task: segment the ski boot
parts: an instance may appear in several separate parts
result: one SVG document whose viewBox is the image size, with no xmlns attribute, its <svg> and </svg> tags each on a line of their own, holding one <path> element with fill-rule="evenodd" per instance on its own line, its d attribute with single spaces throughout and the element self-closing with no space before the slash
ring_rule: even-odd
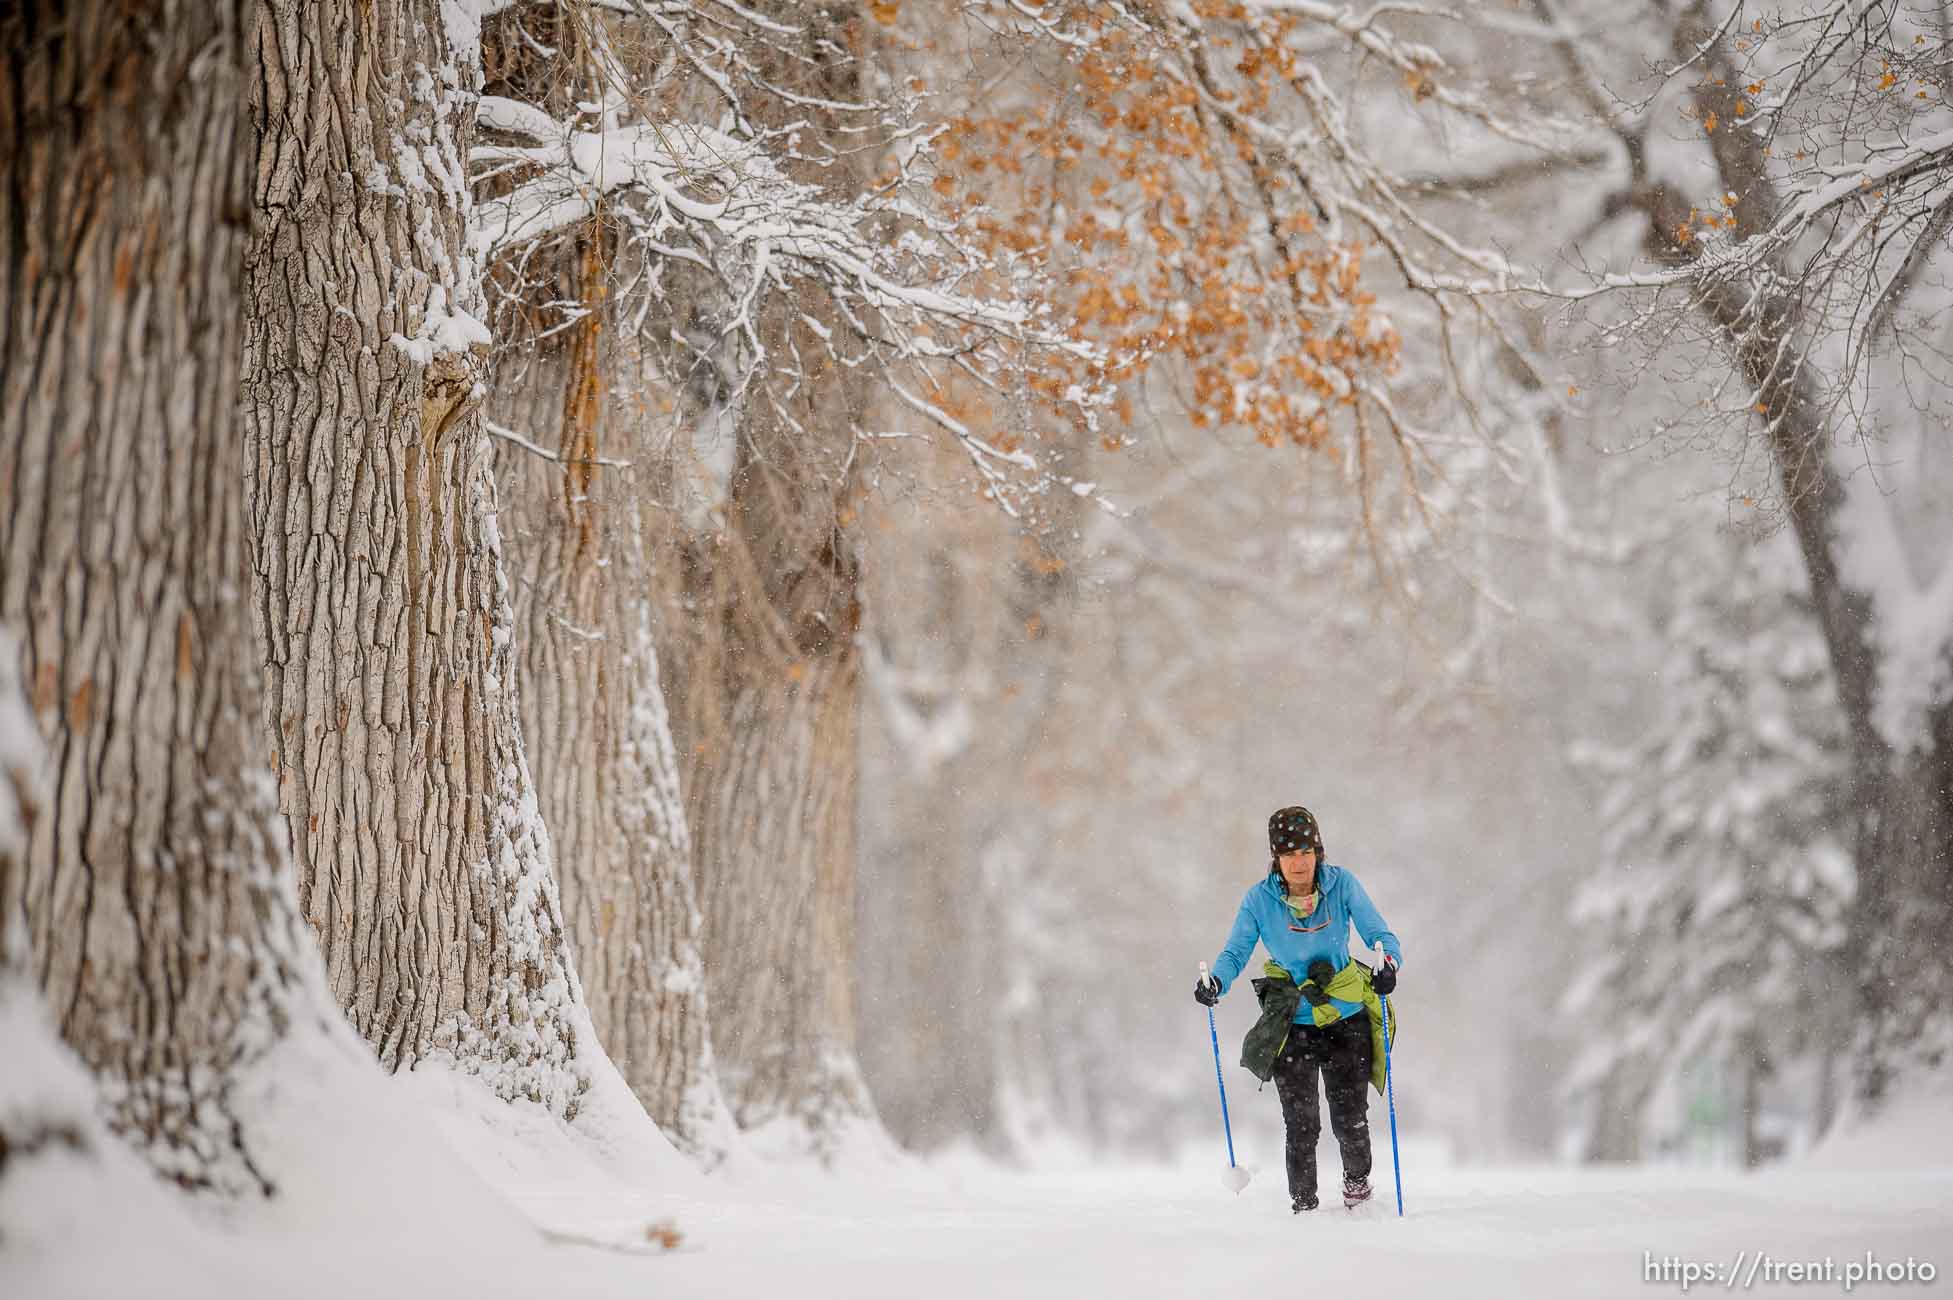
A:
<svg viewBox="0 0 1953 1300">
<path fill-rule="evenodd" d="M 1344 1202 L 1346 1209 L 1354 1209 L 1372 1199 L 1373 1191 L 1367 1178 L 1345 1179 L 1343 1189 Z"/>
</svg>

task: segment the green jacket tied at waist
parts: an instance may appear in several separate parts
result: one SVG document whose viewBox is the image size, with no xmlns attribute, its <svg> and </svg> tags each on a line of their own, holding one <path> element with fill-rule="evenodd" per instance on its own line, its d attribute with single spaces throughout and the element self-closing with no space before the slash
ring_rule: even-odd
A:
<svg viewBox="0 0 1953 1300">
<path fill-rule="evenodd" d="M 1317 988 L 1313 979 L 1298 985 L 1287 970 L 1272 960 L 1264 964 L 1264 977 L 1251 981 L 1263 1012 L 1244 1039 L 1240 1064 L 1265 1083 L 1272 1077 L 1275 1063 L 1294 1024 L 1306 989 Z M 1381 1094 L 1385 1088 L 1385 1048 L 1381 997 L 1373 990 L 1370 969 L 1353 960 L 1342 967 L 1319 991 L 1329 998 L 1362 1003 L 1370 1018 L 1372 1039 L 1371 1085 Z M 1341 1019 L 1334 1004 L 1312 1006 L 1313 1023 L 1321 1027 Z M 1390 1019 L 1390 1040 L 1394 1044 L 1398 1019 L 1394 1007 Z"/>
</svg>

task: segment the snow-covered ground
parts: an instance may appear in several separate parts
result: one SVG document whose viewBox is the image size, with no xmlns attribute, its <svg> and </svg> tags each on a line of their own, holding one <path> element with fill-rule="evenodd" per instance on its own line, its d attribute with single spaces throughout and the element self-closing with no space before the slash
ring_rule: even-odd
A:
<svg viewBox="0 0 1953 1300">
<path fill-rule="evenodd" d="M 319 1124 L 294 1131 L 278 1162 L 307 1171 L 276 1201 L 223 1222 L 185 1217 L 174 1198 L 40 1157 L 28 1206 L 16 1178 L 0 1201 L 0 1297 L 490 1297 L 900 1297 L 904 1298 L 1309 1296 L 1468 1297 L 1643 1296 L 1712 1290 L 1765 1294 L 1845 1293 L 1849 1266 L 1914 1263 L 1911 1283 L 1852 1280 L 1851 1294 L 1953 1292 L 1944 1275 L 1922 1284 L 1919 1264 L 1953 1270 L 1953 1148 L 1945 1096 L 1919 1099 L 1845 1141 L 1756 1176 L 1696 1169 L 1450 1168 L 1431 1150 L 1406 1148 L 1406 1218 L 1392 1213 L 1387 1145 L 1379 1171 L 1384 1203 L 1352 1216 L 1336 1204 L 1299 1219 L 1288 1212 L 1277 1151 L 1243 1153 L 1256 1175 L 1240 1196 L 1224 1189 L 1220 1160 L 1199 1152 L 1179 1166 L 1107 1166 L 1063 1159 L 1031 1171 L 1007 1171 L 966 1156 L 918 1163 L 865 1140 L 850 1150 L 838 1175 L 746 1157 L 706 1178 L 657 1143 L 574 1140 L 541 1114 L 496 1103 L 473 1083 L 428 1070 L 406 1080 L 372 1081 L 374 1096 L 311 1096 L 287 1067 L 278 1101 L 320 1114 Z M 1768 1282 L 1773 1268 L 1831 1260 L 1830 1281 Z M 356 1130 L 337 1127 L 333 1113 L 366 1115 Z"/>
<path fill-rule="evenodd" d="M 1182 1169 L 1081 1169 L 1013 1177 L 961 1170 L 933 1188 L 886 1193 L 870 1185 L 674 1207 L 690 1231 L 685 1249 L 659 1266 L 663 1295 L 713 1297 L 787 1294 L 844 1297 L 1208 1297 L 1326 1294 L 1391 1296 L 1639 1296 L 1681 1288 L 1681 1262 L 1747 1269 L 1737 1251 L 1793 1260 L 1921 1259 L 1953 1266 L 1953 1172 L 1899 1179 L 1868 1171 L 1829 1185 L 1732 1177 L 1544 1171 L 1441 1172 L 1416 1185 L 1402 1221 L 1383 1206 L 1354 1217 L 1338 1208 L 1303 1219 L 1290 1215 L 1279 1177 L 1261 1176 L 1237 1201 L 1213 1179 Z M 1672 1283 L 1644 1281 L 1651 1257 L 1657 1279 L 1665 1256 L 1677 1256 Z M 1767 1295 L 1791 1288 L 1759 1282 L 1750 1289 Z"/>
</svg>

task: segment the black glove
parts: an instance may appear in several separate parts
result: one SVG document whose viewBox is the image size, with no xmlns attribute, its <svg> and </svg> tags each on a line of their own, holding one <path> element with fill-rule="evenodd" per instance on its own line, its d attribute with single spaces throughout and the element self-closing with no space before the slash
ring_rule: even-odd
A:
<svg viewBox="0 0 1953 1300">
<path fill-rule="evenodd" d="M 1393 993 L 1397 984 L 1397 968 L 1394 959 L 1386 957 L 1381 965 L 1373 972 L 1372 987 L 1381 996 L 1387 996 Z"/>
<path fill-rule="evenodd" d="M 1307 977 L 1300 990 L 1305 1001 L 1312 1007 L 1328 1005 L 1332 1000 L 1325 990 L 1336 975 L 1335 967 L 1325 959 L 1317 959 L 1309 964 L 1306 973 Z"/>
<path fill-rule="evenodd" d="M 1217 981 L 1209 975 L 1197 981 L 1194 995 L 1197 1002 L 1210 1008 L 1217 1004 L 1222 993 Z"/>
</svg>

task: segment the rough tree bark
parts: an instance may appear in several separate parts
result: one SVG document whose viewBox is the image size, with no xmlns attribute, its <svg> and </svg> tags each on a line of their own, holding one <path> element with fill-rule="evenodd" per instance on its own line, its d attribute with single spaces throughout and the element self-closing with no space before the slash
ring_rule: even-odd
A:
<svg viewBox="0 0 1953 1300">
<path fill-rule="evenodd" d="M 617 329 L 607 284 L 618 271 L 614 236 L 602 214 L 538 247 L 516 250 L 520 262 L 501 271 L 510 295 L 495 319 L 501 381 L 486 405 L 491 422 L 531 445 L 504 440 L 498 461 L 511 545 L 523 723 L 544 817 L 557 847 L 566 915 L 594 1025 L 606 1048 L 654 1122 L 682 1149 L 710 1164 L 724 1157 L 732 1125 L 714 1073 L 698 933 L 701 922 L 692 880 L 692 854 L 652 626 L 653 555 L 641 518 L 645 423 L 637 414 L 636 353 Z M 595 79 L 578 78 L 563 62 L 587 35 L 560 9 L 529 5 L 498 16 L 487 29 L 488 92 L 537 104 L 564 119 L 578 100 L 603 98 Z M 578 303 L 585 314 L 571 322 L 560 303 Z"/>
<path fill-rule="evenodd" d="M 715 1043 L 721 1046 L 736 1118 L 749 1129 L 783 1116 L 804 1123 L 818 1151 L 848 1122 L 873 1113 L 855 1063 L 853 991 L 856 767 L 859 694 L 854 565 L 838 526 L 816 540 L 782 526 L 804 523 L 805 501 L 790 503 L 791 521 L 769 511 L 762 467 L 742 454 L 724 542 L 689 555 L 687 595 L 704 613 L 687 659 L 680 737 L 690 813 L 698 843 L 706 959 Z"/>
<path fill-rule="evenodd" d="M 713 1072 L 690 845 L 653 633 L 646 551 L 632 469 L 598 460 L 630 460 L 630 442 L 611 428 L 609 390 L 616 379 L 601 302 L 589 316 L 547 341 L 504 338 L 511 374 L 487 403 L 491 420 L 557 456 L 556 461 L 509 443 L 498 457 L 511 547 L 524 735 L 534 760 L 539 802 L 558 851 L 566 916 L 592 1018 L 603 1044 L 650 1115 L 680 1148 L 711 1161 L 724 1154 L 728 1121 Z M 586 247 L 558 301 L 600 297 L 603 265 L 591 245 L 602 236 L 593 230 L 575 240 Z"/>
<path fill-rule="evenodd" d="M 624 275 L 614 231 L 601 213 L 575 229 L 520 250 L 500 274 L 509 293 L 494 319 L 499 381 L 485 407 L 492 424 L 531 444 L 504 439 L 497 458 L 512 557 L 514 619 L 518 630 L 521 715 L 542 811 L 557 848 L 566 918 L 594 1025 L 607 1050 L 651 1118 L 677 1146 L 710 1165 L 725 1156 L 732 1126 L 713 1067 L 691 851 L 653 629 L 653 554 L 639 507 L 648 461 L 637 354 L 618 326 L 609 281 Z M 577 101 L 604 98 L 600 75 L 576 54 L 601 33 L 596 15 L 531 4 L 499 14 L 485 29 L 486 93 L 528 101 L 567 121 Z M 555 304 L 578 303 L 585 314 L 572 323 Z"/>
<path fill-rule="evenodd" d="M 714 1034 L 736 1119 L 749 1129 L 783 1117 L 803 1125 L 813 1149 L 826 1154 L 842 1127 L 873 1112 L 855 1062 L 854 959 L 855 806 L 859 701 L 857 567 L 840 522 L 850 486 L 832 439 L 810 439 L 806 428 L 853 429 L 857 411 L 840 410 L 832 375 L 803 386 L 800 431 L 764 414 L 743 419 L 722 530 L 687 543 L 682 570 L 684 606 L 695 614 L 684 627 L 674 694 L 674 726 L 698 857 L 705 955 Z"/>
<path fill-rule="evenodd" d="M 259 751 L 257 658 L 238 593 L 244 582 L 243 458 L 235 411 L 245 233 L 247 5 L 168 0 L 155 5 L 25 3 L 0 15 L 0 135 L 6 142 L 0 213 L 0 622 L 18 633 L 18 669 L 47 758 L 46 784 L 27 796 L 24 851 L 0 851 L 0 966 L 31 971 L 71 1048 L 96 1072 L 111 1125 L 182 1185 L 271 1191 L 230 1104 L 235 1073 L 270 1049 L 311 1003 L 303 973 L 311 955 L 292 896 L 284 828 Z M 0 1165 L 19 1145 L 15 1134 L 0 1136 Z"/>
<path fill-rule="evenodd" d="M 464 234 L 469 203 L 465 165 L 481 68 L 467 10 L 435 0 L 265 0 L 257 27 L 259 150 L 253 197 L 259 222 L 250 251 L 244 384 L 254 619 L 268 667 L 265 706 L 280 803 L 294 830 L 301 903 L 321 939 L 335 996 L 390 1070 L 439 1054 L 482 1076 L 500 1096 L 532 1098 L 569 1117 L 590 1078 L 578 1055 L 594 1049 L 562 926 L 550 846 L 537 806 L 517 720 L 512 622 L 478 406 L 483 377 L 479 281 Z"/>
</svg>

